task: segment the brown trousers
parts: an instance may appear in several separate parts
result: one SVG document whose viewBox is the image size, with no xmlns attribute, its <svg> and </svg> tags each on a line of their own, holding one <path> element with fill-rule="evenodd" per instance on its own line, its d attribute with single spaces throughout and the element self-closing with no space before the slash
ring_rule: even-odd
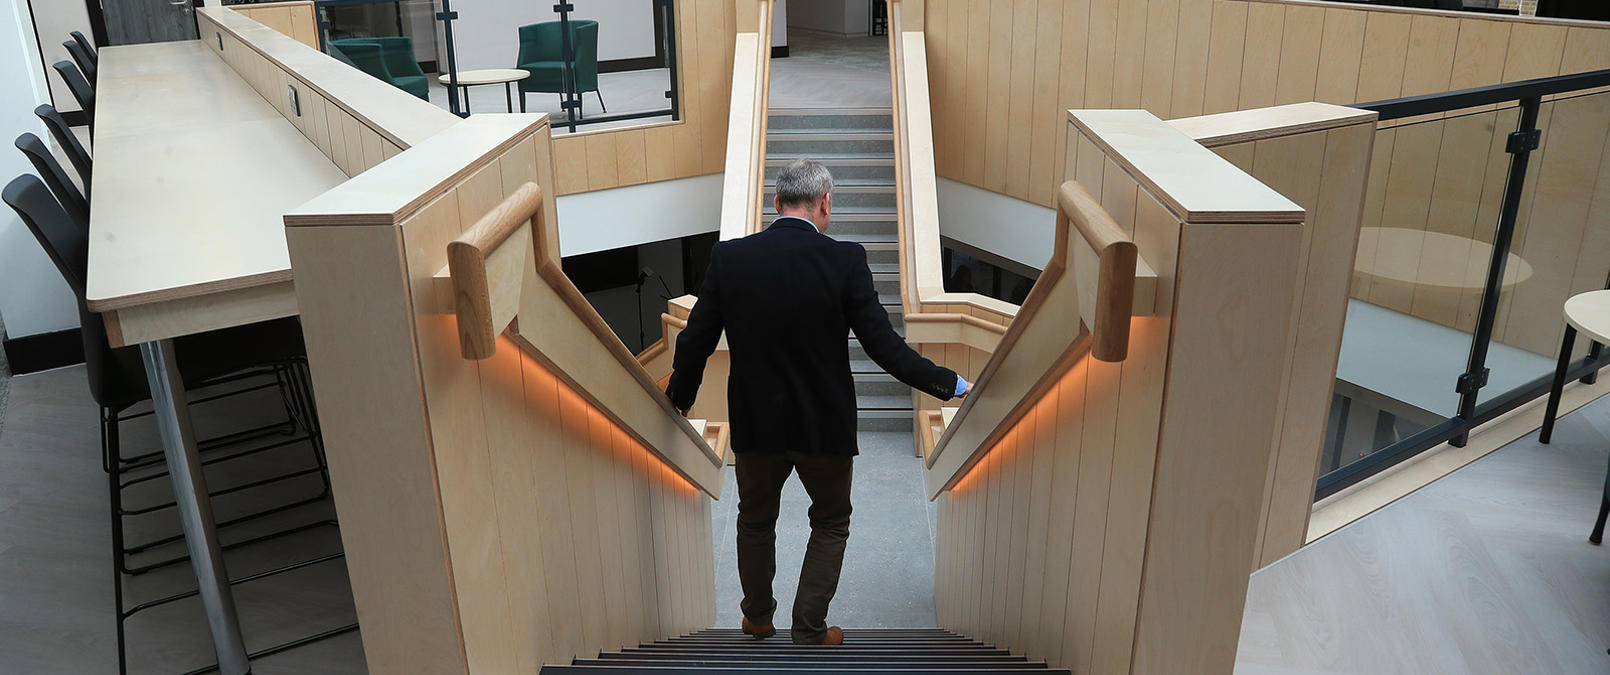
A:
<svg viewBox="0 0 1610 675">
<path fill-rule="evenodd" d="M 779 515 L 781 491 L 790 474 L 796 471 L 812 502 L 808 512 L 812 531 L 806 550 L 792 612 L 792 639 L 797 644 L 817 644 L 824 638 L 829 605 L 836 591 L 849 532 L 853 457 L 794 453 L 736 453 L 736 475 L 739 497 L 736 537 L 737 566 L 744 596 L 740 608 L 750 621 L 760 625 L 771 624 L 777 605 L 771 589 L 775 573 L 775 526 Z"/>
</svg>

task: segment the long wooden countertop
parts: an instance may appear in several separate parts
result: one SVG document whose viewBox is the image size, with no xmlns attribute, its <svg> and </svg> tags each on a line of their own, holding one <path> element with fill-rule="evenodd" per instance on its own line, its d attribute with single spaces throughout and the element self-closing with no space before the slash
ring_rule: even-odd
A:
<svg viewBox="0 0 1610 675">
<path fill-rule="evenodd" d="M 347 180 L 347 176 L 228 66 L 198 41 L 109 47 L 103 50 L 98 74 L 94 177 L 96 191 L 92 206 L 87 291 L 88 308 L 104 313 L 289 282 L 291 278 L 282 214 Z"/>
</svg>

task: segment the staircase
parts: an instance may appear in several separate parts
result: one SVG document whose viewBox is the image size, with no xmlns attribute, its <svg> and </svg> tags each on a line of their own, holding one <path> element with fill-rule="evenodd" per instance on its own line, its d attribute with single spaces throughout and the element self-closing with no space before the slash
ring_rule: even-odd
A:
<svg viewBox="0 0 1610 675">
<path fill-rule="evenodd" d="M 878 294 L 898 333 L 905 334 L 900 300 L 892 114 L 888 108 L 814 109 L 774 109 L 769 110 L 763 221 L 768 223 L 777 216 L 771 201 L 775 194 L 775 176 L 785 164 L 799 158 L 812 158 L 825 164 L 835 177 L 833 216 L 828 235 L 839 240 L 857 242 L 866 248 Z M 850 359 L 857 392 L 859 429 L 863 431 L 911 431 L 913 414 L 910 389 L 883 371 L 867 355 L 853 335 L 849 336 Z"/>
<path fill-rule="evenodd" d="M 999 673 L 1068 674 L 1068 669 L 1048 669 L 1044 661 L 1033 661 L 940 629 L 846 629 L 844 645 L 834 647 L 794 646 L 783 633 L 766 640 L 756 640 L 734 629 L 710 629 L 629 649 L 600 654 L 598 658 L 575 659 L 571 665 L 544 666 L 542 675 L 579 675 L 585 673 L 611 673 L 637 675 L 663 675 L 714 672 L 724 675 L 781 675 L 795 673 L 831 672 L 841 675 L 896 673 L 944 673 L 948 675 L 991 675 Z"/>
</svg>

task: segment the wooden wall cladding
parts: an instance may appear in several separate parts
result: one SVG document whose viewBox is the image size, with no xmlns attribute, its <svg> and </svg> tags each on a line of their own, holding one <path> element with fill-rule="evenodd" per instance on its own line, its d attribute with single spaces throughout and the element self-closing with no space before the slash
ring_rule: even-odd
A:
<svg viewBox="0 0 1610 675">
<path fill-rule="evenodd" d="M 925 19 L 937 169 L 940 176 L 1051 207 L 1057 176 L 1062 176 L 1066 133 L 1059 111 L 1081 108 L 1144 108 L 1165 119 L 1315 100 L 1347 104 L 1610 67 L 1610 28 L 1603 24 L 1284 0 L 1020 0 L 1009 4 L 980 0 L 928 0 Z M 1586 195 L 1570 200 L 1587 204 Z"/>
<path fill-rule="evenodd" d="M 541 360 L 506 338 L 490 359 L 463 360 L 453 316 L 437 308 L 433 278 L 446 262 L 446 244 L 525 182 L 553 185 L 549 132 L 538 115 L 490 115 L 469 119 L 288 215 L 288 237 L 345 544 L 369 667 L 377 672 L 535 672 L 542 666 L 702 628 L 714 621 L 714 582 L 709 499 Z"/>
<path fill-rule="evenodd" d="M 1096 143 L 1101 127 L 1070 126 L 1066 176 L 1082 183 L 1135 239 L 1140 251 L 1161 277 L 1157 316 L 1133 319 L 1128 360 L 1111 364 L 1080 357 L 1048 380 L 1043 394 L 1025 403 L 1020 417 L 940 499 L 935 599 L 942 626 L 1078 672 L 1230 673 L 1239 626 L 1263 497 L 1257 490 L 1226 490 L 1223 486 L 1263 484 L 1285 365 L 1276 355 L 1290 349 L 1295 279 L 1303 236 L 1301 223 L 1188 223 L 1163 204 L 1153 177 L 1136 177 L 1116 129 L 1146 127 L 1148 136 L 1166 133 L 1164 123 L 1131 115 Z M 1260 302 L 1247 301 L 1256 287 Z"/>
<path fill-rule="evenodd" d="M 735 3 L 758 0 L 679 0 L 676 4 L 676 39 L 681 98 L 681 121 L 575 133 L 556 132 L 554 142 L 558 194 L 570 194 L 722 172 L 724 166 L 735 35 L 739 29 L 735 20 Z"/>
<path fill-rule="evenodd" d="M 1175 120 L 1170 124 L 1304 208 L 1310 214 L 1302 239 L 1293 315 L 1294 347 L 1288 354 L 1279 429 L 1273 441 L 1254 567 L 1263 567 L 1300 548 L 1305 540 L 1339 353 L 1376 130 L 1375 113 L 1321 103 L 1306 103 Z"/>
<path fill-rule="evenodd" d="M 196 12 L 201 41 L 277 109 L 348 176 L 355 176 L 460 120 L 449 113 L 337 61 L 297 41 L 229 7 L 207 7 Z M 297 105 L 293 105 L 289 89 L 296 88 Z M 295 7 L 278 7 L 290 13 Z"/>
<path fill-rule="evenodd" d="M 232 10 L 292 38 L 305 45 L 314 49 L 320 49 L 316 10 L 313 2 L 309 1 L 296 2 L 268 3 L 251 5 L 233 6 Z"/>
</svg>

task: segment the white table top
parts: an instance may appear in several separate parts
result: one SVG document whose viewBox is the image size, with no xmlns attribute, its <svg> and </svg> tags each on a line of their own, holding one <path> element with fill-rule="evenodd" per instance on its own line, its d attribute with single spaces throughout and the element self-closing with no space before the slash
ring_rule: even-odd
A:
<svg viewBox="0 0 1610 675">
<path fill-rule="evenodd" d="M 522 69 L 484 69 L 478 70 L 459 71 L 457 77 L 459 86 L 469 86 L 502 83 L 518 81 L 529 77 L 529 72 Z M 438 78 L 439 83 L 449 84 L 450 80 L 449 74 L 441 74 Z"/>
<path fill-rule="evenodd" d="M 1574 295 L 1564 303 L 1564 313 L 1566 321 L 1580 332 L 1592 339 L 1601 343 L 1610 343 L 1610 290 L 1597 290 Z"/>
<path fill-rule="evenodd" d="M 198 41 L 188 41 L 103 48 L 98 77 L 94 177 L 87 287 L 89 308 L 105 312 L 285 282 L 292 279 L 281 214 L 347 180 L 347 176 L 219 58 Z"/>
<path fill-rule="evenodd" d="M 1356 260 L 1355 271 L 1359 274 L 1384 280 L 1419 285 L 1463 290 L 1484 288 L 1493 248 L 1489 243 L 1465 237 L 1430 231 L 1383 227 L 1365 227 L 1360 230 L 1358 251 L 1374 251 L 1373 256 L 1360 255 Z M 1533 274 L 1532 265 L 1513 253 L 1509 253 L 1502 285 L 1508 287 L 1527 279 Z"/>
</svg>

